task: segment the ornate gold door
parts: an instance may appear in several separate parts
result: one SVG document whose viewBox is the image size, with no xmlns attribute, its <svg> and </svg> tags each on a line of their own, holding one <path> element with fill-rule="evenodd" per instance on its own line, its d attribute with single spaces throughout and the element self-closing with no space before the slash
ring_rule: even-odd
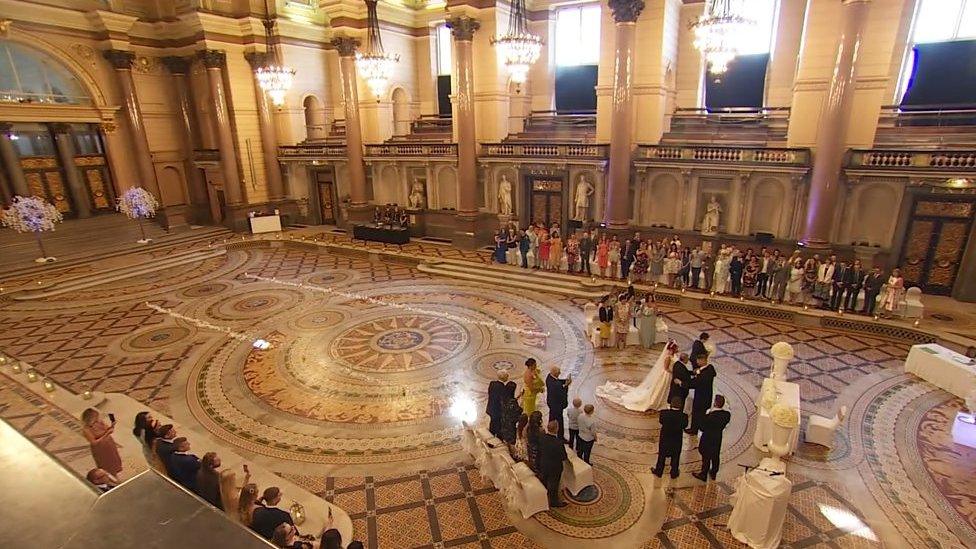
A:
<svg viewBox="0 0 976 549">
<path fill-rule="evenodd" d="M 947 198 L 918 198 L 914 206 L 911 221 L 902 253 L 901 267 L 906 286 L 919 286 L 925 293 L 944 295 L 950 294 L 957 274 L 976 210 L 976 202 L 951 200 Z"/>
<path fill-rule="evenodd" d="M 44 199 L 52 204 L 66 217 L 74 217 L 74 207 L 67 189 L 57 158 L 53 156 L 33 156 L 21 159 L 21 164 L 30 194 Z"/>
<path fill-rule="evenodd" d="M 334 196 L 333 183 L 330 181 L 323 182 L 321 180 L 318 184 L 322 224 L 336 224 L 334 204 Z"/>
<path fill-rule="evenodd" d="M 532 179 L 530 207 L 530 218 L 533 223 L 549 226 L 553 223 L 558 223 L 562 226 L 562 181 L 558 179 L 542 178 Z"/>
<path fill-rule="evenodd" d="M 74 160 L 87 190 L 93 209 L 99 212 L 115 211 L 115 199 L 109 171 L 104 156 L 100 155 L 75 156 Z"/>
</svg>

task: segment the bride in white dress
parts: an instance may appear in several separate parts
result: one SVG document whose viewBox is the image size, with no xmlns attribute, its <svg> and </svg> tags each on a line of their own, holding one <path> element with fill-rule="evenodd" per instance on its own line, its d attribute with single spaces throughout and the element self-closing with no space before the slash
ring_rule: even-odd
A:
<svg viewBox="0 0 976 549">
<path fill-rule="evenodd" d="M 678 344 L 671 338 L 655 364 L 639 385 L 635 387 L 621 382 L 608 382 L 596 389 L 597 396 L 619 404 L 630 410 L 639 412 L 662 409 L 666 404 L 672 381 L 672 365 L 675 356 L 678 351 Z"/>
</svg>

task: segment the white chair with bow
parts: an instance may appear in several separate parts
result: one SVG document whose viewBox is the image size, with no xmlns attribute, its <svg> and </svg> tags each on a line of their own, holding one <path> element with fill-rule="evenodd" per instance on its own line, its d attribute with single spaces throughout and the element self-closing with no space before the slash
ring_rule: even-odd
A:
<svg viewBox="0 0 976 549">
<path fill-rule="evenodd" d="M 832 449 L 834 445 L 835 437 L 835 433 L 847 414 L 848 410 L 846 406 L 841 406 L 836 415 L 832 418 L 828 418 L 812 414 L 809 417 L 805 437 L 806 442 L 823 446 Z"/>
</svg>

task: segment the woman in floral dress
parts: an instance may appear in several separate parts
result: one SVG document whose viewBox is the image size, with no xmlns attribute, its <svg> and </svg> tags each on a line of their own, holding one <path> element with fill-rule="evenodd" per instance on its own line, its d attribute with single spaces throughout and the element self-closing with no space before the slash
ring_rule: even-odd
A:
<svg viewBox="0 0 976 549">
<path fill-rule="evenodd" d="M 609 278 L 616 278 L 619 271 L 618 268 L 620 260 L 620 244 L 616 235 L 613 235 L 612 239 L 609 244 L 608 258 L 610 270 L 609 274 Z"/>
<path fill-rule="evenodd" d="M 642 242 L 635 256 L 635 260 L 631 271 L 633 274 L 634 280 L 644 282 L 649 266 L 649 259 L 646 244 Z"/>
<path fill-rule="evenodd" d="M 566 245 L 567 267 L 568 272 L 575 272 L 576 264 L 579 259 L 580 251 L 579 242 L 574 232 L 569 238 Z M 581 265 L 581 271 L 583 270 Z"/>
</svg>

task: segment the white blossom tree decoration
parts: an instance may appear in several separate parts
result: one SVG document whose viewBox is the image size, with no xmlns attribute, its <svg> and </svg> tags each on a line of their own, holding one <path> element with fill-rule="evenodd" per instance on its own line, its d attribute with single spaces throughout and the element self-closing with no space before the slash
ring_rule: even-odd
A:
<svg viewBox="0 0 976 549">
<path fill-rule="evenodd" d="M 41 238 L 42 231 L 55 231 L 55 224 L 64 220 L 62 215 L 55 206 L 36 196 L 27 197 L 15 196 L 10 208 L 0 211 L 0 222 L 4 226 L 9 227 L 21 233 L 30 232 L 34 233 L 37 242 L 42 256 L 34 260 L 40 263 L 56 261 L 56 257 L 48 257 Z"/>
<path fill-rule="evenodd" d="M 127 190 L 118 200 L 117 209 L 131 219 L 138 219 L 139 225 L 142 236 L 137 242 L 143 244 L 153 241 L 146 236 L 143 223 L 143 219 L 154 217 L 159 204 L 157 200 L 151 193 L 140 187 L 134 187 Z"/>
</svg>

